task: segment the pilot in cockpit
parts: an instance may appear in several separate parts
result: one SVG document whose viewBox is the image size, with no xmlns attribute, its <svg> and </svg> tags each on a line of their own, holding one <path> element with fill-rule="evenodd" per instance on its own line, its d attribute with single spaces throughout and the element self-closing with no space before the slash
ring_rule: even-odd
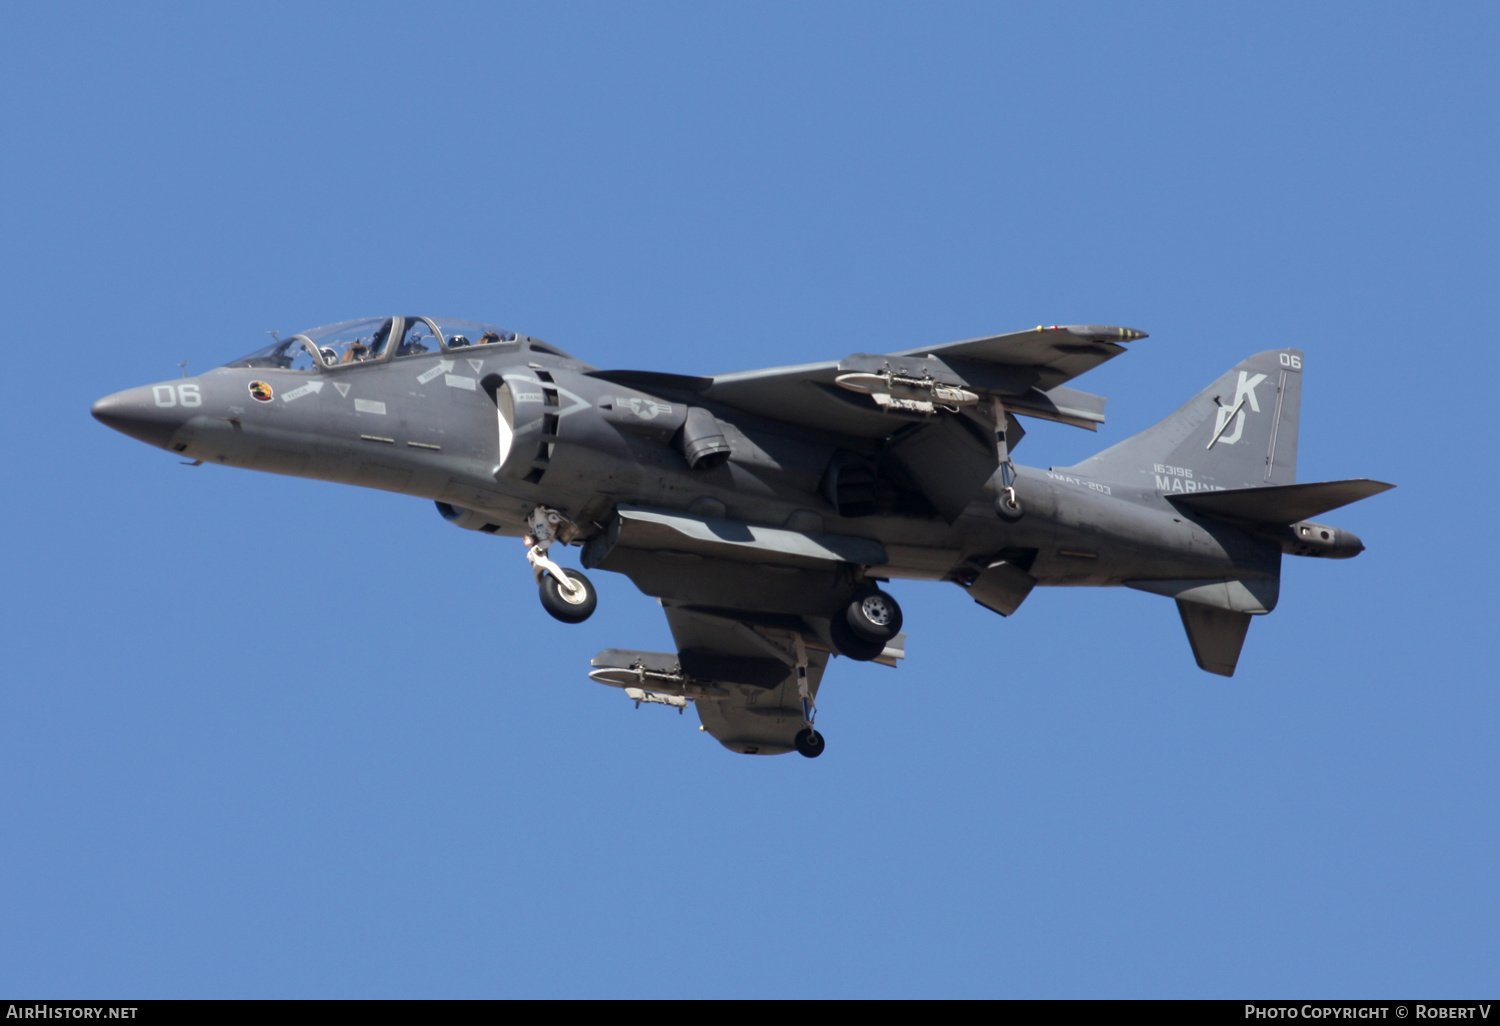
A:
<svg viewBox="0 0 1500 1026">
<path fill-rule="evenodd" d="M 356 338 L 345 351 L 341 360 L 341 364 L 349 364 L 365 360 L 369 352 L 369 347 L 363 338 Z"/>
<path fill-rule="evenodd" d="M 426 343 L 428 336 L 424 335 L 420 327 L 415 327 L 409 332 L 399 348 L 397 355 L 399 357 L 418 355 L 430 352 Z"/>
</svg>

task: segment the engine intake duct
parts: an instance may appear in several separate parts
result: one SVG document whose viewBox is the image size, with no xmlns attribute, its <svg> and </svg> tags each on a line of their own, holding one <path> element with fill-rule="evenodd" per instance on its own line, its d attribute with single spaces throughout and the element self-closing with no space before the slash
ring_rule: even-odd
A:
<svg viewBox="0 0 1500 1026">
<path fill-rule="evenodd" d="M 678 446 L 691 468 L 695 470 L 709 470 L 723 465 L 731 456 L 731 446 L 721 425 L 709 411 L 700 407 L 690 407 L 678 436 Z"/>
</svg>

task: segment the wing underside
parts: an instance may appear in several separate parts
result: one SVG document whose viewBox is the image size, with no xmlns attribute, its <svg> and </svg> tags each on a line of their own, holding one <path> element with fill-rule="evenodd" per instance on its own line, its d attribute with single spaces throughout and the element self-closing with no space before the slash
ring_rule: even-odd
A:
<svg viewBox="0 0 1500 1026">
<path fill-rule="evenodd" d="M 745 754 L 779 754 L 792 751 L 795 735 L 805 726 L 796 672 L 799 642 L 805 659 L 807 687 L 814 700 L 830 656 L 812 632 L 791 628 L 756 627 L 739 620 L 688 607 L 668 605 L 664 608 L 683 664 L 703 672 L 717 673 L 727 694 L 720 698 L 696 700 L 697 709 L 703 728 L 729 749 Z"/>
<path fill-rule="evenodd" d="M 663 605 L 678 652 L 666 653 L 614 649 L 602 651 L 592 660 L 594 680 L 624 688 L 635 701 L 696 707 L 703 729 L 727 748 L 741 754 L 775 755 L 793 751 L 798 733 L 811 725 L 816 698 L 831 652 L 812 625 L 793 617 L 758 617 L 664 601 Z M 902 654 L 903 634 L 889 646 L 880 661 L 892 666 Z"/>
</svg>

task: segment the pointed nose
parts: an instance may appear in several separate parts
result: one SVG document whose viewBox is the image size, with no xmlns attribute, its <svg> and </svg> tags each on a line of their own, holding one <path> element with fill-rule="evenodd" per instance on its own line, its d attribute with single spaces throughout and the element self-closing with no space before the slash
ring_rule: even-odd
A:
<svg viewBox="0 0 1500 1026">
<path fill-rule="evenodd" d="M 168 448 L 172 437 L 188 418 L 188 413 L 177 404 L 175 389 L 165 386 L 146 386 L 116 393 L 96 401 L 91 408 L 92 416 L 102 423 L 124 434 L 157 447 Z M 172 404 L 165 405 L 169 398 Z"/>
</svg>

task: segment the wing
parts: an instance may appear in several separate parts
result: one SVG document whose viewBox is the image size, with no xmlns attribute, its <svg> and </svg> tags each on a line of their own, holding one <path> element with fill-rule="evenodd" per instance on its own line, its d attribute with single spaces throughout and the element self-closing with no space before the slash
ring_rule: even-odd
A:
<svg viewBox="0 0 1500 1026">
<path fill-rule="evenodd" d="M 667 602 L 662 603 L 678 650 L 676 654 L 610 649 L 594 657 L 592 679 L 624 688 L 634 700 L 684 707 L 689 702 L 695 703 L 703 728 L 730 750 L 744 754 L 779 755 L 793 750 L 796 734 L 807 726 L 797 672 L 799 659 L 805 667 L 808 698 L 815 699 L 831 653 L 816 631 L 796 617 L 764 617 Z M 903 634 L 879 660 L 891 666 L 902 656 Z"/>
<path fill-rule="evenodd" d="M 1064 383 L 1124 351 L 1120 343 L 1146 336 L 1134 329 L 1080 325 L 1044 328 L 888 354 L 855 353 L 841 361 L 760 370 L 703 378 L 632 371 L 592 371 L 592 376 L 623 384 L 660 390 L 733 420 L 734 410 L 844 438 L 857 466 L 832 468 L 828 486 L 842 515 L 855 516 L 867 512 L 869 483 L 881 478 L 901 493 L 915 493 L 951 523 L 961 516 L 999 469 L 1024 434 L 1016 415 L 1044 418 L 1093 430 L 1103 422 L 1105 399 L 1065 387 Z"/>
<path fill-rule="evenodd" d="M 1126 328 L 1079 325 L 1048 327 L 897 352 L 882 358 L 858 353 L 845 360 L 735 373 L 698 380 L 698 394 L 727 406 L 770 418 L 836 433 L 877 439 L 892 433 L 890 412 L 836 385 L 839 374 L 867 369 L 883 360 L 915 368 L 926 366 L 935 376 L 984 394 L 999 396 L 1011 412 L 1095 429 L 1103 420 L 1104 399 L 1063 387 L 1068 381 L 1125 351 L 1120 343 L 1146 337 L 1145 333 Z"/>
</svg>

